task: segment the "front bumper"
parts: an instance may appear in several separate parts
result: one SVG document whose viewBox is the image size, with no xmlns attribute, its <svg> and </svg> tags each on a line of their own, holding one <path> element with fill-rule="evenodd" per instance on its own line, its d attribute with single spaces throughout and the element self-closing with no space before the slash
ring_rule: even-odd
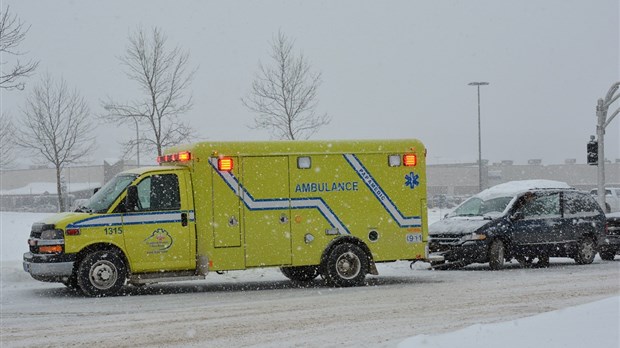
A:
<svg viewBox="0 0 620 348">
<path fill-rule="evenodd" d="M 76 254 L 59 254 L 55 255 L 39 254 L 35 254 L 28 252 L 23 255 L 23 265 L 24 271 L 28 273 L 35 279 L 43 281 L 61 281 L 72 274 L 76 258 Z"/>
<path fill-rule="evenodd" d="M 488 262 L 488 243 L 485 241 L 469 241 L 461 244 L 447 245 L 433 245 L 432 241 L 429 249 L 430 253 L 436 256 L 443 256 L 446 262 L 457 262 L 466 264 L 473 263 L 483 263 Z"/>
</svg>

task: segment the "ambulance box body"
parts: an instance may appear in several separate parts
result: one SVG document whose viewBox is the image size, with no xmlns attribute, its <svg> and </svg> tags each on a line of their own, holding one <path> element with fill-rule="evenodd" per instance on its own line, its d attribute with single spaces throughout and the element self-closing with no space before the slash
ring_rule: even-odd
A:
<svg viewBox="0 0 620 348">
<path fill-rule="evenodd" d="M 320 275 L 330 284 L 336 286 L 351 286 L 363 284 L 366 274 L 377 274 L 375 263 L 399 260 L 423 260 L 427 258 L 427 240 L 425 148 L 419 140 L 366 140 L 362 141 L 295 141 L 199 143 L 173 148 L 157 159 L 161 166 L 141 168 L 120 173 L 103 187 L 78 211 L 58 214 L 33 225 L 29 241 L 30 251 L 24 255 L 24 269 L 37 280 L 59 282 L 93 296 L 117 294 L 126 283 L 139 284 L 202 278 L 210 271 L 240 270 L 258 267 L 280 267 L 284 275 L 295 281 L 309 281 Z"/>
</svg>

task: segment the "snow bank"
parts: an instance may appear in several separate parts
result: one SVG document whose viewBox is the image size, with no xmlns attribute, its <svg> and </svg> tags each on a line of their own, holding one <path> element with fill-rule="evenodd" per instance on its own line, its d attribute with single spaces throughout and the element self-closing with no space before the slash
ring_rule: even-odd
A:
<svg viewBox="0 0 620 348">
<path fill-rule="evenodd" d="M 27 242 L 31 229 L 32 223 L 40 220 L 52 214 L 46 213 L 28 213 L 6 212 L 0 212 L 0 261 L 21 261 L 24 253 L 28 251 L 28 246 Z"/>
<path fill-rule="evenodd" d="M 452 348 L 456 347 L 465 348 L 496 347 L 508 348 L 541 347 L 551 348 L 558 347 L 566 348 L 599 347 L 620 347 L 620 296 L 610 298 L 583 305 L 545 313 L 512 321 L 492 324 L 478 324 L 453 332 L 437 335 L 420 335 L 409 338 L 400 343 L 397 347 L 402 348 L 414 347 L 419 348 Z"/>
</svg>

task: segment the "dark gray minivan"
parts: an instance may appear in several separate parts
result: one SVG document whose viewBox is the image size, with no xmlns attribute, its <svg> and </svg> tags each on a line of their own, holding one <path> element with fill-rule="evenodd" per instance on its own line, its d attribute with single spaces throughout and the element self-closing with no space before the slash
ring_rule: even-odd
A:
<svg viewBox="0 0 620 348">
<path fill-rule="evenodd" d="M 443 256 L 444 261 L 432 263 L 436 267 L 458 267 L 473 263 L 489 263 L 491 269 L 501 269 L 506 261 L 515 258 L 524 266 L 531 266 L 536 259 L 539 266 L 548 266 L 550 257 L 570 257 L 580 264 L 590 264 L 596 255 L 598 242 L 604 239 L 605 225 L 605 214 L 590 194 L 576 190 L 565 183 L 547 180 L 527 180 L 504 183 L 485 190 L 465 201 L 443 219 L 429 226 L 429 250 L 433 256 Z"/>
</svg>

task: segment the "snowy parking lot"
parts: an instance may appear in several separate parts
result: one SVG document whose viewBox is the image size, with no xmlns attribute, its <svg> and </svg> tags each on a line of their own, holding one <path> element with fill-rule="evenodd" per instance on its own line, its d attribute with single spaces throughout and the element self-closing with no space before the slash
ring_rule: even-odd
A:
<svg viewBox="0 0 620 348">
<path fill-rule="evenodd" d="M 319 279 L 304 287 L 295 286 L 275 269 L 260 269 L 209 275 L 205 281 L 158 284 L 141 288 L 126 286 L 126 296 L 103 298 L 86 298 L 69 291 L 62 285 L 37 282 L 21 269 L 21 262 L 14 257 L 25 250 L 30 221 L 24 222 L 24 216 L 2 214 L 1 339 L 2 347 L 94 346 L 101 347 L 167 346 L 177 347 L 302 346 L 357 346 L 376 347 L 415 346 L 440 347 L 441 342 L 465 342 L 467 336 L 482 340 L 483 333 L 496 331 L 502 335 L 512 334 L 515 339 L 505 339 L 508 343 L 528 334 L 539 338 L 542 347 L 577 346 L 570 335 L 557 334 L 557 329 L 571 322 L 583 332 L 597 333 L 587 337 L 592 346 L 617 347 L 620 310 L 617 303 L 620 292 L 620 256 L 610 263 L 596 258 L 592 265 L 576 265 L 572 259 L 552 258 L 550 268 L 522 269 L 515 261 L 501 271 L 490 271 L 487 265 L 472 265 L 460 270 L 442 271 L 428 270 L 428 264 L 400 262 L 379 265 L 379 276 L 368 276 L 366 286 L 351 288 L 329 288 Z M 522 332 L 528 325 L 524 318 L 558 310 L 534 322 L 539 330 Z M 566 308 L 604 300 L 582 310 Z M 453 335 L 442 340 L 440 334 Z M 608 310 L 595 313 L 602 306 Z M 504 322 L 504 326 L 492 326 Z"/>
</svg>

